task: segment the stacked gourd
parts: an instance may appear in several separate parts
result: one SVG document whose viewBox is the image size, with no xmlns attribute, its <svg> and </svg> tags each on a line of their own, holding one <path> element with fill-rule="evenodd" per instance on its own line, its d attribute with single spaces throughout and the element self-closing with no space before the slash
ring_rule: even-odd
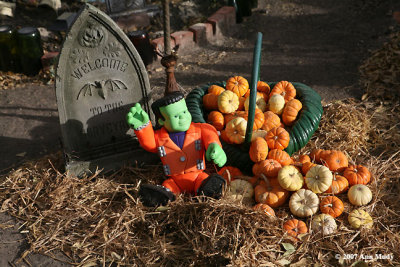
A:
<svg viewBox="0 0 400 267">
<path fill-rule="evenodd" d="M 284 81 L 278 82 L 271 90 L 269 85 L 265 82 L 259 81 L 257 85 L 256 107 L 253 128 L 252 140 L 269 135 L 269 141 L 273 148 L 285 149 L 289 143 L 289 134 L 283 127 L 293 125 L 302 106 L 301 102 L 295 98 L 296 94 L 296 90 L 290 82 Z M 249 84 L 247 80 L 239 75 L 228 79 L 225 88 L 214 84 L 208 88 L 208 93 L 203 96 L 203 105 L 206 110 L 210 112 L 207 117 L 207 122 L 213 125 L 217 130 L 221 131 L 221 138 L 226 142 L 232 144 L 242 144 L 245 140 L 250 94 Z"/>
<path fill-rule="evenodd" d="M 318 149 L 314 150 L 308 155 L 301 155 L 291 158 L 286 152 L 276 149 L 271 151 L 265 159 L 257 161 L 253 168 L 254 177 L 250 178 L 243 176 L 237 168 L 229 167 L 222 168 L 219 173 L 227 179 L 227 173 L 232 173 L 230 181 L 237 179 L 247 180 L 246 188 L 253 187 L 253 191 L 247 188 L 246 192 L 254 192 L 254 199 L 258 204 L 253 208 L 261 211 L 270 216 L 275 216 L 275 209 L 283 206 L 288 202 L 291 213 L 297 218 L 285 221 L 284 228 L 290 236 L 297 238 L 300 234 L 308 232 L 307 225 L 300 219 L 312 216 L 311 226 L 313 231 L 325 235 L 334 233 L 337 227 L 335 218 L 341 216 L 344 211 L 344 205 L 342 195 L 347 192 L 348 200 L 352 205 L 357 207 L 367 205 L 372 199 L 372 193 L 367 185 L 371 179 L 371 173 L 364 165 L 350 165 L 344 152 L 333 150 L 324 150 Z M 366 211 L 360 208 L 356 208 L 349 212 L 348 219 L 350 226 L 356 229 L 363 228 L 371 228 L 373 224 L 373 219 Z"/>
</svg>

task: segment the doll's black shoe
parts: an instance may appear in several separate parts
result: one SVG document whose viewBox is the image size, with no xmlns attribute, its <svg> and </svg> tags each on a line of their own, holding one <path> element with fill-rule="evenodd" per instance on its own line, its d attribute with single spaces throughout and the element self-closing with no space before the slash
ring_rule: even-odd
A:
<svg viewBox="0 0 400 267">
<path fill-rule="evenodd" d="M 222 192 L 224 187 L 226 183 L 225 179 L 221 176 L 217 174 L 212 174 L 207 178 L 203 181 L 198 190 L 197 195 L 201 196 L 201 195 L 214 198 L 214 199 L 218 199 L 222 196 Z"/>
<path fill-rule="evenodd" d="M 150 207 L 163 206 L 167 205 L 168 202 L 171 201 L 175 200 L 175 196 L 170 190 L 163 186 L 160 185 L 142 184 L 139 190 L 139 197 L 144 206 Z"/>
</svg>

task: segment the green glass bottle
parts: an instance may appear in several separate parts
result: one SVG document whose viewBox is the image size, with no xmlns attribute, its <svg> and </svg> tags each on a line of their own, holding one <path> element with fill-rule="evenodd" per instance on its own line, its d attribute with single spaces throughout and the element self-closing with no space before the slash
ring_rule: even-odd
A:
<svg viewBox="0 0 400 267">
<path fill-rule="evenodd" d="M 4 25 L 0 26 L 0 52 L 1 50 L 0 57 L 0 70 L 3 71 L 13 71 L 15 70 L 14 66 L 17 58 L 13 58 L 12 51 L 14 47 L 14 50 L 16 46 L 12 26 L 8 25 Z"/>
<path fill-rule="evenodd" d="M 42 67 L 41 58 L 43 55 L 43 51 L 41 41 L 40 34 L 37 28 L 31 27 L 25 27 L 18 30 L 17 33 L 18 49 L 17 49 L 20 60 L 21 68 L 23 73 L 29 75 L 35 75 L 39 72 Z"/>
</svg>

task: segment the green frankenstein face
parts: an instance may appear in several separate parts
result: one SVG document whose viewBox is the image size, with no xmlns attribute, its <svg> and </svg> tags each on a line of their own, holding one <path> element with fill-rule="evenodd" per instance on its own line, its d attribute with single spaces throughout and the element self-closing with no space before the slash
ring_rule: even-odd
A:
<svg viewBox="0 0 400 267">
<path fill-rule="evenodd" d="M 163 117 L 158 120 L 159 124 L 164 126 L 168 132 L 180 132 L 187 131 L 190 126 L 192 118 L 190 112 L 189 112 L 184 99 L 181 100 L 172 104 L 165 106 L 159 108 L 161 113 Z"/>
</svg>

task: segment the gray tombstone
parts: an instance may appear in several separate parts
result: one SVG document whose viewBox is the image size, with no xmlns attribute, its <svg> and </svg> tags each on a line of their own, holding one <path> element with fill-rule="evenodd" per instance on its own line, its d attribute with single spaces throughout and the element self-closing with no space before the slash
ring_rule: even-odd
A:
<svg viewBox="0 0 400 267">
<path fill-rule="evenodd" d="M 63 144 L 66 157 L 66 169 L 79 176 L 88 172 L 92 172 L 98 168 L 106 170 L 114 169 L 135 161 L 141 162 L 154 161 L 156 157 L 140 148 L 137 140 L 134 136 L 133 130 L 129 128 L 125 120 L 126 115 L 133 103 L 140 102 L 146 111 L 150 114 L 149 103 L 149 81 L 145 67 L 139 55 L 130 41 L 118 26 L 107 15 L 87 3 L 80 11 L 65 39 L 58 63 L 56 81 L 56 91 Z"/>
</svg>

